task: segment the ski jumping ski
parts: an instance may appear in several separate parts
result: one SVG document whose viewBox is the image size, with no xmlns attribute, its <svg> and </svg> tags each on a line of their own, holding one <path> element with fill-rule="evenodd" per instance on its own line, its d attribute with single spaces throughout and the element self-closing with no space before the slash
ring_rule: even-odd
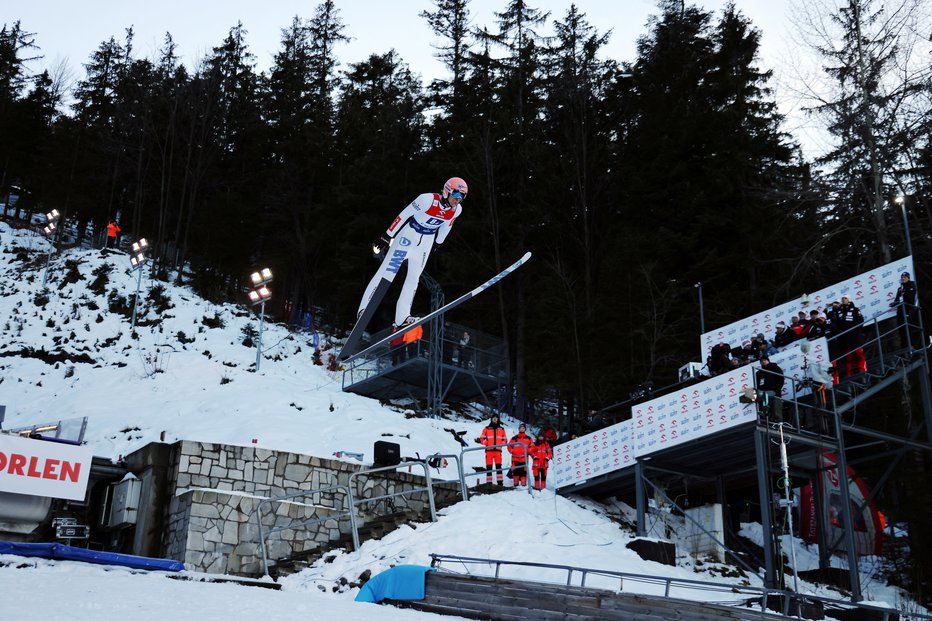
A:
<svg viewBox="0 0 932 621">
<path fill-rule="evenodd" d="M 345 343 L 337 357 L 341 361 L 357 350 L 366 328 L 375 314 L 377 308 L 386 294 L 392 282 L 391 278 L 387 278 L 383 277 L 379 282 L 372 297 L 369 301 L 366 307 L 358 318 Z M 393 279 L 394 274 L 390 274 Z"/>
<path fill-rule="evenodd" d="M 426 323 L 437 316 L 453 309 L 497 283 L 512 273 L 528 261 L 533 253 L 527 252 L 517 261 L 496 275 L 474 289 L 411 323 L 403 325 L 400 329 L 377 341 L 362 350 L 340 359 L 345 362 L 351 362 L 370 353 L 410 330 Z M 348 339 L 341 352 L 340 357 L 345 352 L 353 350 L 347 348 L 350 344 Z M 370 304 L 366 311 L 374 305 Z M 362 317 L 357 325 L 361 324 Z M 361 333 L 356 341 L 361 337 Z"/>
</svg>

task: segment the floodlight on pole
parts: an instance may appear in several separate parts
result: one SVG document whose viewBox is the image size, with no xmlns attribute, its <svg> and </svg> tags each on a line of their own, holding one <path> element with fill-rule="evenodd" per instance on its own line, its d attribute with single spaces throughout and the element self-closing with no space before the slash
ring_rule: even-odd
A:
<svg viewBox="0 0 932 621">
<path fill-rule="evenodd" d="M 135 328 L 137 316 L 137 309 L 139 300 L 143 270 L 142 268 L 148 260 L 149 245 L 145 237 L 132 244 L 130 261 L 132 270 L 137 271 L 137 281 L 136 294 L 134 300 L 131 325 L 131 335 L 135 333 Z"/>
<path fill-rule="evenodd" d="M 43 289 L 46 287 L 48 271 L 50 262 L 50 258 L 55 248 L 55 241 L 58 231 L 58 223 L 61 216 L 57 209 L 54 209 L 46 215 L 46 223 L 43 229 L 44 234 L 49 238 L 51 245 L 47 257 L 46 265 L 43 274 L 43 278 L 42 285 Z"/>
<path fill-rule="evenodd" d="M 700 330 L 701 334 L 705 334 L 705 325 L 704 310 L 702 290 L 702 285 L 701 281 L 694 284 L 694 288 L 696 288 L 698 292 L 698 296 L 700 316 Z"/>
<path fill-rule="evenodd" d="M 900 194 L 893 199 L 895 203 L 900 206 L 904 225 L 904 231 L 908 255 L 912 256 L 911 238 L 910 233 L 907 215 L 907 196 Z"/>
<path fill-rule="evenodd" d="M 257 373 L 260 369 L 262 349 L 262 339 L 264 324 L 264 310 L 266 301 L 270 299 L 272 295 L 267 286 L 273 279 L 272 271 L 268 268 L 264 268 L 251 274 L 250 278 L 253 289 L 249 291 L 248 296 L 251 306 L 260 305 L 260 321 L 257 342 L 256 369 Z"/>
</svg>

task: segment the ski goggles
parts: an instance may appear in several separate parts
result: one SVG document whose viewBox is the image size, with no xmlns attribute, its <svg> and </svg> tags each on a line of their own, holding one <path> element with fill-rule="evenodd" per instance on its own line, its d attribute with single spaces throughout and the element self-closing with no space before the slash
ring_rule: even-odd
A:
<svg viewBox="0 0 932 621">
<path fill-rule="evenodd" d="M 466 193 L 456 190 L 449 192 L 449 198 L 454 198 L 460 200 L 464 200 L 466 196 Z"/>
</svg>

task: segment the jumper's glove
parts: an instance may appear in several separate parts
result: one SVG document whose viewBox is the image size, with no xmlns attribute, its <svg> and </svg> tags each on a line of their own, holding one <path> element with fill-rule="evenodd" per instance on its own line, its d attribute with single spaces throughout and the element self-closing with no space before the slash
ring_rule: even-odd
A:
<svg viewBox="0 0 932 621">
<path fill-rule="evenodd" d="M 379 257 L 383 256 L 386 250 L 391 243 L 389 239 L 387 239 L 385 235 L 382 235 L 373 242 L 372 247 L 373 254 L 375 257 Z"/>
</svg>

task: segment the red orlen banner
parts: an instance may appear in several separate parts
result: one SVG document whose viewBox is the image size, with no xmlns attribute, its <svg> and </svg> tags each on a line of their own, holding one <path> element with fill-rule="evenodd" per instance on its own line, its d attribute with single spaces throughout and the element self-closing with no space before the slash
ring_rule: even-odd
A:
<svg viewBox="0 0 932 621">
<path fill-rule="evenodd" d="M 91 448 L 55 442 L 25 438 L 13 435 L 0 434 L 0 491 L 84 501 L 93 454 Z"/>
</svg>

